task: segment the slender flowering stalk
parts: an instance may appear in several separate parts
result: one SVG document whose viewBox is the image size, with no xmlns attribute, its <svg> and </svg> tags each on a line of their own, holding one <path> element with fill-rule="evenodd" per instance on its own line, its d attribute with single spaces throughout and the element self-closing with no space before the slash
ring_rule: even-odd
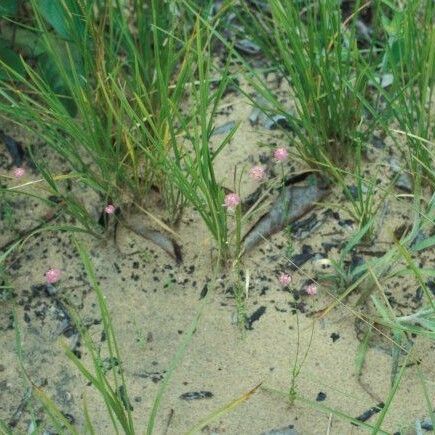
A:
<svg viewBox="0 0 435 435">
<path fill-rule="evenodd" d="M 63 272 L 59 269 L 57 269 L 51 268 L 53 269 L 49 269 L 45 274 L 45 277 L 48 284 L 53 284 L 59 281 L 61 277 L 62 273 Z"/>
<path fill-rule="evenodd" d="M 250 169 L 249 174 L 252 179 L 256 181 L 261 181 L 266 178 L 266 173 L 265 169 L 261 166 L 255 166 Z"/>
<path fill-rule="evenodd" d="M 284 287 L 288 286 L 292 281 L 292 279 L 291 275 L 285 273 L 281 273 L 281 274 L 278 279 L 279 283 Z"/>
<path fill-rule="evenodd" d="M 235 235 L 236 241 L 235 240 L 236 252 L 236 257 L 240 253 L 241 241 L 241 207 L 239 207 L 241 200 L 239 196 L 235 193 L 230 193 L 225 196 L 223 206 L 230 210 L 235 211 L 236 227 L 235 231 Z"/>
<path fill-rule="evenodd" d="M 284 184 L 284 162 L 288 157 L 288 151 L 283 147 L 279 147 L 275 149 L 273 154 L 276 161 L 280 163 L 281 169 L 281 182 L 283 186 Z"/>
</svg>

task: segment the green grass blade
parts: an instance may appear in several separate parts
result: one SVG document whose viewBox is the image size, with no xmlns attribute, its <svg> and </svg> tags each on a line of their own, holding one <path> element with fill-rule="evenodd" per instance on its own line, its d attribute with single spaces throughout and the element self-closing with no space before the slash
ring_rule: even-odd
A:
<svg viewBox="0 0 435 435">
<path fill-rule="evenodd" d="M 203 419 L 199 422 L 186 433 L 186 435 L 192 435 L 198 433 L 207 425 L 220 418 L 245 402 L 256 392 L 261 385 L 261 383 L 256 386 L 241 396 L 237 398 L 226 404 Z"/>
</svg>

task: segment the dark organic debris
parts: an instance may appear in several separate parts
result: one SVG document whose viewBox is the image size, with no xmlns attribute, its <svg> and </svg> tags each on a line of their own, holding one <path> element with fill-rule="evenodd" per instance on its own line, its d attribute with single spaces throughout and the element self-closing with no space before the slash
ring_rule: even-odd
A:
<svg viewBox="0 0 435 435">
<path fill-rule="evenodd" d="M 190 392 L 184 393 L 179 396 L 180 399 L 188 401 L 206 399 L 212 398 L 213 397 L 213 393 L 209 391 L 197 391 L 195 392 Z"/>
<path fill-rule="evenodd" d="M 260 435 L 298 435 L 298 432 L 294 429 L 294 425 L 291 424 L 286 427 L 281 428 L 277 429 L 273 429 L 268 431 L 262 432 L 262 434 Z"/>
<path fill-rule="evenodd" d="M 261 109 L 257 107 L 252 110 L 250 115 L 248 119 L 249 119 L 251 125 L 253 126 L 258 124 L 265 128 L 269 130 L 275 130 L 279 128 L 282 128 L 287 130 L 292 131 L 292 128 L 287 118 L 283 115 L 278 114 L 274 115 L 268 115 L 261 110 Z"/>
<path fill-rule="evenodd" d="M 232 93 L 237 94 L 239 93 L 240 85 L 240 81 L 238 78 L 234 77 L 229 79 L 225 85 L 224 89 L 222 93 L 222 97 L 224 97 Z M 220 85 L 221 87 L 222 81 L 217 78 L 211 82 L 211 89 L 215 90 L 219 88 Z"/>
<path fill-rule="evenodd" d="M 296 270 L 316 255 L 313 251 L 311 247 L 307 245 L 303 245 L 302 247 L 302 251 L 301 253 L 294 256 L 290 259 L 290 267 L 289 265 L 290 270 Z"/>
<path fill-rule="evenodd" d="M 0 130 L 0 139 L 5 145 L 12 159 L 13 165 L 18 167 L 22 165 L 25 155 L 24 151 L 20 143 L 16 141 L 11 137 Z"/>
<path fill-rule="evenodd" d="M 201 300 L 202 299 L 208 294 L 208 287 L 207 283 L 205 283 L 201 291 L 199 299 Z"/>
<path fill-rule="evenodd" d="M 426 418 L 426 419 L 420 422 L 420 424 L 421 428 L 427 431 L 433 431 L 434 429 L 432 422 L 432 421 L 430 418 Z"/>
<path fill-rule="evenodd" d="M 292 314 L 296 314 L 298 312 L 305 314 L 308 312 L 308 308 L 306 303 L 303 301 L 298 301 L 300 298 L 300 294 L 302 294 L 302 291 L 298 292 L 294 292 L 294 296 L 295 300 L 294 302 L 289 302 L 289 306 L 290 306 L 292 310 L 291 309 Z"/>
<path fill-rule="evenodd" d="M 324 249 L 325 253 L 326 256 L 332 249 L 338 247 L 339 245 L 338 243 L 334 242 L 322 242 L 321 244 Z"/>
<path fill-rule="evenodd" d="M 74 423 L 75 425 L 75 418 L 72 414 L 64 412 L 61 412 L 63 416 L 69 423 L 73 425 Z M 45 435 L 45 431 L 44 434 Z"/>
<path fill-rule="evenodd" d="M 260 185 L 255 191 L 248 195 L 242 203 L 241 206 L 242 212 L 245 213 L 253 207 L 259 200 L 264 190 L 264 189 L 263 185 Z"/>
<path fill-rule="evenodd" d="M 277 114 L 267 118 L 264 122 L 264 127 L 269 130 L 275 130 L 279 128 L 279 127 L 284 129 L 287 130 L 292 131 L 292 128 L 288 121 L 288 120 L 285 116 Z"/>
<path fill-rule="evenodd" d="M 264 306 L 260 306 L 250 317 L 246 319 L 245 328 L 249 330 L 252 330 L 253 328 L 252 326 L 254 322 L 258 320 L 264 315 L 266 311 L 266 307 Z"/>
<path fill-rule="evenodd" d="M 371 417 L 377 413 L 379 413 L 383 408 L 385 406 L 384 403 L 379 403 L 378 405 L 370 408 L 366 411 L 361 414 L 360 416 L 356 417 L 356 420 L 358 420 L 362 422 L 364 422 L 371 418 Z M 357 424 L 353 423 L 351 424 L 355 425 Z"/>
<path fill-rule="evenodd" d="M 342 227 L 351 227 L 354 223 L 355 222 L 351 219 L 343 219 L 338 221 L 338 225 L 340 225 Z"/>
<path fill-rule="evenodd" d="M 359 253 L 364 255 L 369 256 L 380 258 L 384 256 L 386 253 L 386 251 L 374 251 L 364 250 L 360 250 Z"/>
<path fill-rule="evenodd" d="M 317 396 L 316 399 L 317 402 L 320 402 L 326 400 L 327 396 L 325 392 L 320 391 Z"/>
<path fill-rule="evenodd" d="M 135 215 L 129 217 L 123 222 L 127 228 L 146 239 L 151 241 L 162 249 L 174 259 L 178 265 L 182 262 L 182 253 L 180 245 L 174 240 L 165 234 L 155 230 L 148 228 L 144 225 L 143 219 L 143 215 Z"/>
<path fill-rule="evenodd" d="M 424 294 L 423 289 L 422 287 L 418 287 L 415 292 L 415 296 L 412 299 L 413 302 L 418 304 L 421 303 Z"/>
<path fill-rule="evenodd" d="M 166 371 L 161 371 L 163 372 L 153 372 L 135 373 L 136 377 L 137 376 L 144 379 L 151 379 L 152 382 L 156 384 L 162 380 L 163 380 Z"/>
<path fill-rule="evenodd" d="M 260 95 L 255 100 L 255 106 L 252 110 L 248 118 L 249 121 L 252 126 L 259 125 L 269 130 L 274 130 L 278 128 L 282 128 L 287 130 L 292 131 L 293 129 L 289 121 L 288 117 L 282 114 L 273 113 L 273 108 L 271 104 L 267 99 Z M 290 108 L 287 113 L 291 113 Z"/>
<path fill-rule="evenodd" d="M 314 183 L 307 184 L 302 186 L 296 185 L 285 186 L 282 190 L 272 206 L 270 212 L 262 216 L 252 228 L 248 232 L 243 239 L 244 251 L 248 252 L 256 246 L 260 242 L 283 229 L 286 226 L 308 213 L 328 192 L 328 187 L 316 177 Z"/>
<path fill-rule="evenodd" d="M 299 239 L 304 238 L 316 228 L 322 224 L 322 221 L 318 219 L 316 213 L 313 214 L 306 218 L 307 219 L 300 220 L 292 224 L 291 229 L 292 237 Z"/>
<path fill-rule="evenodd" d="M 364 273 L 364 270 L 362 270 L 358 273 L 354 274 L 355 269 L 356 269 L 364 264 L 364 258 L 353 253 L 351 258 L 350 267 L 350 271 L 353 275 L 353 280 L 355 281 L 361 277 Z"/>
<path fill-rule="evenodd" d="M 394 229 L 393 233 L 395 238 L 398 240 L 400 240 L 403 236 L 408 234 L 412 229 L 412 226 L 408 223 L 405 222 L 398 227 Z"/>
<path fill-rule="evenodd" d="M 339 334 L 334 332 L 334 334 L 333 332 L 330 337 L 334 343 L 335 342 L 340 338 L 340 335 Z"/>
<path fill-rule="evenodd" d="M 106 357 L 100 362 L 100 366 L 103 372 L 103 373 L 107 373 L 110 370 L 114 368 L 119 366 L 119 362 L 117 358 L 115 357 Z"/>
</svg>

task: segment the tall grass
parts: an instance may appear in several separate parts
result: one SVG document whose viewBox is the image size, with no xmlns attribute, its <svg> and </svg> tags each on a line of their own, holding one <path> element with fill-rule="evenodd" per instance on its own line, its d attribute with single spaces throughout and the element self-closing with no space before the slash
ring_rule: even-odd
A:
<svg viewBox="0 0 435 435">
<path fill-rule="evenodd" d="M 193 27 L 194 36 L 189 42 L 190 61 L 196 66 L 191 77 L 191 82 L 184 84 L 189 90 L 189 102 L 184 102 L 180 108 L 176 106 L 177 102 L 168 102 L 172 109 L 171 123 L 179 125 L 179 134 L 174 139 L 172 153 L 154 153 L 144 145 L 147 141 L 157 149 L 167 138 L 158 134 L 152 123 L 155 134 L 151 135 L 146 125 L 140 123 L 141 118 L 153 118 L 136 95 L 136 101 L 129 101 L 121 88 L 114 84 L 118 96 L 129 118 L 137 122 L 139 134 L 144 138 L 137 144 L 145 156 L 170 179 L 184 200 L 195 207 L 216 242 L 220 259 L 225 260 L 229 255 L 227 215 L 224 205 L 224 192 L 215 176 L 214 161 L 235 133 L 236 128 L 232 129 L 213 149 L 209 143 L 214 127 L 214 120 L 222 95 L 228 84 L 228 71 L 225 67 L 221 75 L 214 77 L 218 72 L 213 65 L 211 50 L 211 31 L 203 28 L 198 20 Z M 216 88 L 211 90 L 212 81 L 218 82 Z"/>
<path fill-rule="evenodd" d="M 401 131 L 407 136 L 400 138 L 397 142 L 399 147 L 404 138 L 405 147 L 401 146 L 402 151 L 406 159 L 408 169 L 413 176 L 424 175 L 430 180 L 431 184 L 435 183 L 434 174 L 434 102 L 433 97 L 435 78 L 435 31 L 434 22 L 435 6 L 433 1 L 427 0 L 422 1 L 412 0 L 404 3 L 402 8 L 395 8 L 391 13 L 383 15 L 383 27 L 387 42 L 381 66 L 381 74 L 392 74 L 393 82 L 389 89 L 383 90 L 378 84 L 377 88 L 388 103 L 388 108 Z"/>
<path fill-rule="evenodd" d="M 152 0 L 145 5 L 136 0 L 131 2 L 103 2 L 96 5 L 91 1 L 58 3 L 54 18 L 38 1 L 31 1 L 34 18 L 32 31 L 40 36 L 41 42 L 35 52 L 31 53 L 37 61 L 37 68 L 31 67 L 30 60 L 24 63 L 25 73 L 21 74 L 3 64 L 11 80 L 1 82 L 0 109 L 2 116 L 35 133 L 58 155 L 66 162 L 66 167 L 51 168 L 34 153 L 38 168 L 51 188 L 65 200 L 65 210 L 80 220 L 96 233 L 101 231 L 82 207 L 65 190 L 54 175 L 58 171 L 70 171 L 77 180 L 98 192 L 103 204 L 110 202 L 127 207 L 132 204 L 146 209 L 147 195 L 152 185 L 158 191 L 167 211 L 160 210 L 161 219 L 173 225 L 179 221 L 185 205 L 189 203 L 197 209 L 217 243 L 220 257 L 225 257 L 228 250 L 226 215 L 223 205 L 223 191 L 215 177 L 213 161 L 235 133 L 233 129 L 213 151 L 209 146 L 215 113 L 228 80 L 225 67 L 222 74 L 214 68 L 210 50 L 210 33 L 204 30 L 175 3 Z M 214 91 L 210 91 L 212 75 L 219 84 Z"/>
<path fill-rule="evenodd" d="M 113 83 L 117 83 L 129 98 L 140 97 L 153 119 L 141 119 L 151 131 L 150 122 L 157 133 L 167 136 L 174 135 L 171 122 L 169 99 L 176 105 L 180 103 L 188 73 L 188 62 L 183 65 L 184 45 L 167 36 L 175 30 L 175 18 L 166 2 L 161 14 L 156 13 L 157 3 L 153 0 L 147 8 L 142 7 L 136 2 L 136 14 L 127 23 L 125 6 L 118 2 L 102 2 L 97 10 L 91 2 L 62 2 L 59 10 L 61 26 L 52 21 L 40 3 L 33 1 L 34 32 L 41 36 L 41 47 L 36 53 L 37 69 L 25 63 L 26 74 L 20 75 L 10 71 L 13 82 L 3 82 L 1 110 L 4 116 L 37 133 L 54 151 L 65 159 L 70 169 L 81 175 L 81 181 L 101 193 L 105 200 L 120 203 L 125 195 L 140 203 L 153 182 L 163 187 L 167 180 L 150 164 L 138 147 L 139 137 L 133 142 L 126 140 L 126 133 L 135 128 L 127 117 L 113 89 Z M 151 149 L 157 158 L 171 146 L 168 140 L 156 149 Z M 173 199 L 167 188 L 168 201 Z M 53 32 L 48 23 L 53 24 Z M 144 146 L 151 148 L 151 143 Z"/>
<path fill-rule="evenodd" d="M 348 161 L 366 129 L 362 124 L 363 106 L 367 85 L 367 79 L 361 53 L 357 43 L 355 23 L 357 13 L 344 24 L 339 2 L 334 0 L 323 0 L 319 2 L 291 2 L 279 0 L 269 0 L 267 3 L 269 14 L 263 9 L 255 10 L 245 4 L 241 16 L 246 29 L 250 29 L 252 38 L 259 44 L 270 63 L 289 86 L 289 99 L 294 98 L 295 114 L 283 104 L 280 97 L 273 93 L 262 78 L 252 68 L 249 72 L 254 78 L 250 81 L 258 92 L 269 102 L 271 108 L 262 108 L 270 114 L 278 113 L 285 117 L 296 138 L 295 145 L 299 154 L 313 166 L 320 165 L 342 164 Z M 358 10 L 360 3 L 356 2 L 354 10 Z"/>
<path fill-rule="evenodd" d="M 433 95 L 435 56 L 434 5 L 430 0 L 414 0 L 402 3 L 388 2 L 355 2 L 348 18 L 343 17 L 340 2 L 333 0 L 290 2 L 279 0 L 269 0 L 257 8 L 243 3 L 240 17 L 254 40 L 258 43 L 273 69 L 286 82 L 290 100 L 294 98 L 294 109 L 282 102 L 282 92 L 271 89 L 259 72 L 248 66 L 248 76 L 255 89 L 269 104 L 261 109 L 270 115 L 279 114 L 286 118 L 291 133 L 288 137 L 300 156 L 312 166 L 316 166 L 333 176 L 338 175 L 334 168 L 352 164 L 359 145 L 369 142 L 375 128 L 380 128 L 388 135 L 392 134 L 397 146 L 403 149 L 412 177 L 421 172 L 433 182 Z M 371 38 L 362 42 L 356 26 L 364 9 L 371 9 Z M 391 130 L 391 123 L 394 119 L 398 124 L 400 133 L 405 135 L 406 148 Z M 392 77 L 392 84 L 383 84 L 388 76 Z M 259 101 L 251 97 L 253 104 L 260 106 Z"/>
</svg>

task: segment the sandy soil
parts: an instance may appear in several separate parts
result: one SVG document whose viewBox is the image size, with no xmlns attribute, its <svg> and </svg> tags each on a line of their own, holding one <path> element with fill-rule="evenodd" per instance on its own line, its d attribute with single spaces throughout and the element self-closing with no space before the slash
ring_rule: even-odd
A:
<svg viewBox="0 0 435 435">
<path fill-rule="evenodd" d="M 288 392 L 295 358 L 299 323 L 301 354 L 308 348 L 313 327 L 314 331 L 308 355 L 297 381 L 299 395 L 318 404 L 356 417 L 388 398 L 392 366 L 391 341 L 380 336 L 371 341 L 361 378 L 357 374 L 355 360 L 362 333 L 357 317 L 374 311 L 366 305 L 355 307 L 356 296 L 352 296 L 321 320 L 314 315 L 334 301 L 336 288 L 320 285 L 317 297 L 304 294 L 306 277 L 316 277 L 323 259 L 337 259 L 342 245 L 358 227 L 348 215 L 333 204 L 345 204 L 344 196 L 337 188 L 314 212 L 319 223 L 312 231 L 296 233 L 291 240 L 295 254 L 299 254 L 304 244 L 310 246 L 316 255 L 292 274 L 293 280 L 288 290 L 280 287 L 277 278 L 280 272 L 290 272 L 290 263 L 286 255 L 288 240 L 281 232 L 254 250 L 244 261 L 242 271 L 250 277 L 246 308 L 248 317 L 264 306 L 264 314 L 251 324 L 251 329 L 241 330 L 236 321 L 236 307 L 231 291 L 235 281 L 230 272 L 214 275 L 210 253 L 212 241 L 197 215 L 191 210 L 187 210 L 177 231 L 183 248 L 184 262 L 179 266 L 156 246 L 123 228 L 118 229 L 115 244 L 112 227 L 104 241 L 77 235 L 88 248 L 111 313 L 120 346 L 134 418 L 139 432 L 145 427 L 150 408 L 169 363 L 198 310 L 204 305 L 201 319 L 185 356 L 173 376 L 159 412 L 156 434 L 182 434 L 210 413 L 262 383 L 262 387 L 246 402 L 204 429 L 207 434 L 257 434 L 291 425 L 298 434 L 354 434 L 367 432 L 329 414 L 297 402 L 293 405 L 270 389 Z M 9 262 L 8 267 L 16 298 L 0 303 L 0 418 L 7 422 L 12 419 L 26 391 L 15 353 L 15 335 L 11 316 L 14 309 L 21 329 L 25 366 L 32 381 L 41 387 L 80 428 L 83 423 L 82 403 L 85 397 L 98 433 L 114 433 L 101 400 L 67 359 L 61 347 L 63 319 L 57 300 L 65 300 L 76 307 L 95 341 L 101 343 L 102 355 L 107 355 L 95 299 L 77 254 L 67 234 L 43 233 L 31 239 Z M 414 433 L 414 421 L 428 416 L 418 371 L 426 378 L 431 400 L 435 400 L 435 346 L 424 339 L 415 339 L 412 353 L 400 387 L 382 427 L 387 432 Z M 251 166 L 263 154 L 270 154 L 271 143 L 289 145 L 282 133 L 251 126 L 248 121 L 250 107 L 241 97 L 231 94 L 226 97 L 217 125 L 233 120 L 241 123 L 236 136 L 217 162 L 217 170 L 223 185 L 232 188 L 233 167 Z M 393 243 L 392 232 L 405 222 L 411 222 L 411 200 L 405 197 L 397 198 L 398 190 L 394 190 L 379 213 L 376 242 L 360 250 L 385 252 Z M 407 314 L 423 303 L 418 298 L 416 282 L 401 280 L 380 281 L 399 313 Z M 18 229 L 27 229 L 48 211 L 46 206 L 31 198 L 17 196 L 13 203 Z M 385 150 L 374 148 L 366 170 L 380 179 L 380 186 L 387 186 L 392 176 L 388 163 L 392 149 L 387 143 Z M 64 270 L 55 298 L 44 291 L 44 274 L 52 266 Z M 27 433 L 31 409 L 38 418 L 42 416 L 41 406 L 34 400 L 17 420 L 16 433 Z M 3 219 L 0 234 L 0 247 L 13 239 L 16 235 Z M 240 193 L 245 196 L 257 187 L 248 177 L 244 177 Z M 9 174 L 8 157 L 1 147 L 1 174 Z M 182 400 L 183 393 L 207 391 L 199 400 Z M 10 127 L 6 132 L 26 143 L 29 137 Z M 297 159 L 291 159 L 288 170 L 297 171 L 306 169 Z M 419 262 L 430 267 L 429 254 L 423 254 Z M 86 350 L 80 345 L 82 361 L 90 363 Z M 37 179 L 38 173 L 29 171 L 25 181 Z M 208 294 L 204 300 L 199 297 L 207 282 Z M 83 201 L 93 202 L 95 198 L 82 194 Z M 366 421 L 373 425 L 376 415 Z"/>
</svg>

